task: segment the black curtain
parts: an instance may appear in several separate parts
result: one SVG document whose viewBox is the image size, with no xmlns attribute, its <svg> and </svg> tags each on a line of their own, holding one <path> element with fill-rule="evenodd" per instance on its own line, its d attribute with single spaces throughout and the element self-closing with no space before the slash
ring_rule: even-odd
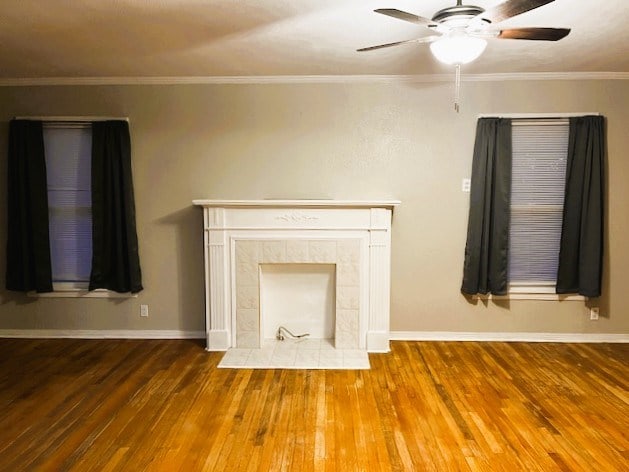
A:
<svg viewBox="0 0 629 472">
<path fill-rule="evenodd" d="M 604 181 L 604 165 L 605 149 L 604 116 L 583 116 L 570 119 L 569 142 L 562 230 L 556 291 L 560 294 L 577 293 L 589 297 L 599 297 L 601 292 L 603 249 Z"/>
<path fill-rule="evenodd" d="M 102 288 L 122 293 L 130 292 L 136 293 L 142 290 L 141 273 L 135 219 L 135 208 L 132 179 L 130 138 L 128 123 L 124 121 L 105 121 L 92 123 L 92 197 L 93 245 L 92 266 L 89 286 L 89 290 Z"/>
<path fill-rule="evenodd" d="M 508 290 L 508 261 L 512 151 L 511 120 L 500 118 L 480 118 L 477 123 L 476 138 L 474 149 L 471 183 L 470 205 L 464 267 L 463 281 L 461 291 L 466 294 L 484 294 L 505 295 Z"/>
<path fill-rule="evenodd" d="M 38 121 L 22 120 L 11 120 L 9 132 L 7 197 L 8 203 L 8 219 L 6 285 L 7 290 L 22 291 L 50 292 L 53 290 L 49 238 L 49 227 L 46 170 L 42 123 Z"/>
</svg>

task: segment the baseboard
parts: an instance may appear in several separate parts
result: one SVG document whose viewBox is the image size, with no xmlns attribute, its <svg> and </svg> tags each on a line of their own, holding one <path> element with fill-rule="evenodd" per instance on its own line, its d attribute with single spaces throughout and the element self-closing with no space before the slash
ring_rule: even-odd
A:
<svg viewBox="0 0 629 472">
<path fill-rule="evenodd" d="M 0 329 L 0 338 L 66 338 L 89 339 L 201 339 L 205 338 L 205 331 L 158 330 L 67 330 L 45 329 L 24 330 L 12 329 Z"/>
<path fill-rule="evenodd" d="M 553 342 L 596 343 L 629 343 L 629 334 L 583 333 L 544 333 L 530 332 L 512 333 L 490 332 L 458 332 L 426 331 L 391 331 L 388 338 L 392 341 L 492 341 L 515 342 Z M 161 330 L 72 330 L 38 329 L 31 330 L 21 329 L 0 329 L 0 338 L 42 338 L 111 339 L 205 339 L 206 335 L 204 331 Z"/>
<path fill-rule="evenodd" d="M 629 334 L 582 333 L 550 333 L 528 332 L 513 333 L 493 332 L 451 332 L 429 331 L 390 331 L 390 340 L 409 341 L 492 341 L 515 342 L 554 342 L 577 343 L 629 343 Z"/>
</svg>

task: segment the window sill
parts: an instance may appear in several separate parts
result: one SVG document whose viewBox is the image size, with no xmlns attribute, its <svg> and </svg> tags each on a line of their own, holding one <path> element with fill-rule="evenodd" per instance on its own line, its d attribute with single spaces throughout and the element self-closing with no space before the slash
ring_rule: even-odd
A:
<svg viewBox="0 0 629 472">
<path fill-rule="evenodd" d="M 60 289 L 55 287 L 55 291 L 43 293 L 32 292 L 28 292 L 28 297 L 43 298 L 136 298 L 138 294 L 126 293 L 119 293 L 103 289 L 99 289 L 90 291 L 86 289 L 74 288 L 70 288 Z"/>
<path fill-rule="evenodd" d="M 510 293 L 506 295 L 475 295 L 472 299 L 483 300 L 526 300 L 549 301 L 577 301 L 584 302 L 588 300 L 587 297 L 579 295 L 562 295 L 550 293 L 529 293 L 518 292 L 514 293 Z"/>
<path fill-rule="evenodd" d="M 509 285 L 507 295 L 477 295 L 474 299 L 489 300 L 526 300 L 549 301 L 575 301 L 584 302 L 588 300 L 588 297 L 575 294 L 556 294 L 555 283 L 530 281 L 532 282 L 523 282 L 513 283 Z"/>
</svg>

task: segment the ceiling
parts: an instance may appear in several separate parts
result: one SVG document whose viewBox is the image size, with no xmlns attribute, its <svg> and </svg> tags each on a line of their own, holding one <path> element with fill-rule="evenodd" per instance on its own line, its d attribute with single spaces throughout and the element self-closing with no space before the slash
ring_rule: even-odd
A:
<svg viewBox="0 0 629 472">
<path fill-rule="evenodd" d="M 36 78 L 302 76 L 425 75 L 449 73 L 452 69 L 434 60 L 427 46 L 413 43 L 380 50 L 358 53 L 357 48 L 408 39 L 431 34 L 427 28 L 374 13 L 374 8 L 396 8 L 430 18 L 438 10 L 456 4 L 454 0 L 51 0 L 2 0 L 0 15 L 0 79 Z M 629 0 L 557 0 L 552 3 L 502 22 L 501 26 L 571 27 L 571 34 L 559 42 L 492 40 L 481 58 L 463 68 L 465 74 L 491 74 L 547 72 L 602 72 L 629 73 Z M 485 8 L 498 4 L 503 0 L 470 0 L 465 2 Z"/>
</svg>

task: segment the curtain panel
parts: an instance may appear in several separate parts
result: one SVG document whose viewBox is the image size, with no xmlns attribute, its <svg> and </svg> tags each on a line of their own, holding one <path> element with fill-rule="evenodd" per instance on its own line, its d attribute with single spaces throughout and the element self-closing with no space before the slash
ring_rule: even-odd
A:
<svg viewBox="0 0 629 472">
<path fill-rule="evenodd" d="M 7 197 L 8 205 L 8 222 L 6 272 L 6 286 L 8 290 L 27 292 L 27 291 L 48 292 L 53 291 L 49 234 L 47 182 L 42 122 L 38 121 L 24 120 L 11 120 L 9 130 Z"/>
<path fill-rule="evenodd" d="M 601 293 L 604 227 L 604 162 L 606 150 L 605 141 L 604 117 L 600 116 L 571 117 L 570 122 L 565 195 L 556 292 L 560 294 L 576 293 L 589 297 L 598 297 Z"/>
<path fill-rule="evenodd" d="M 124 121 L 93 122 L 92 151 L 92 201 L 93 245 L 92 266 L 89 286 L 89 290 L 102 288 L 122 293 L 130 292 L 136 293 L 142 290 L 141 273 L 135 217 L 135 207 L 132 178 L 130 137 L 128 123 Z"/>
<path fill-rule="evenodd" d="M 473 157 L 467 239 L 466 244 L 463 279 L 461 291 L 469 295 L 490 293 L 496 295 L 505 295 L 508 290 L 508 260 L 512 153 L 511 120 L 502 118 L 480 118 L 477 123 L 476 138 Z"/>
</svg>

